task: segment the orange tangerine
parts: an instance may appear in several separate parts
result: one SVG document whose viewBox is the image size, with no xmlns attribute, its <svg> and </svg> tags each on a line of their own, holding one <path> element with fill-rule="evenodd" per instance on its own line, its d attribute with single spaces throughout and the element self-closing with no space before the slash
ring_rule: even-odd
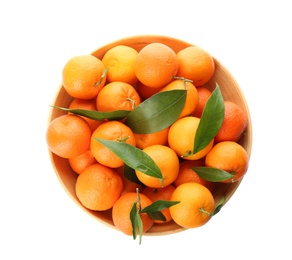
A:
<svg viewBox="0 0 292 260">
<path fill-rule="evenodd" d="M 152 188 L 160 188 L 165 187 L 171 184 L 176 178 L 178 174 L 179 170 L 179 160 L 176 154 L 172 149 L 167 146 L 161 145 L 152 145 L 143 149 L 143 152 L 150 156 L 160 169 L 163 179 L 163 180 L 150 176 L 140 171 L 136 170 L 136 174 L 138 179 L 145 185 Z"/>
<path fill-rule="evenodd" d="M 213 138 L 208 145 L 200 151 L 194 154 L 192 153 L 194 146 L 194 142 L 196 133 L 200 120 L 201 119 L 192 116 L 188 116 L 179 119 L 174 123 L 170 126 L 168 137 L 168 143 L 170 148 L 176 152 L 178 156 L 186 160 L 197 160 L 203 158 L 211 149 L 214 142 Z"/>
<path fill-rule="evenodd" d="M 141 81 L 144 85 L 155 88 L 159 88 L 164 86 L 170 82 L 176 74 L 178 69 L 179 64 L 178 59 L 175 52 L 168 46 L 164 44 L 160 43 L 150 43 L 141 49 L 138 54 L 135 62 L 134 67 L 135 73 L 139 81 Z"/>
<path fill-rule="evenodd" d="M 192 182 L 182 184 L 175 189 L 171 197 L 171 201 L 179 201 L 179 203 L 170 207 L 169 210 L 172 217 L 175 222 L 179 225 L 185 228 L 195 228 L 203 225 L 209 221 L 213 212 L 215 208 L 215 204 L 213 196 L 209 190 L 204 186 L 198 183 Z"/>
</svg>

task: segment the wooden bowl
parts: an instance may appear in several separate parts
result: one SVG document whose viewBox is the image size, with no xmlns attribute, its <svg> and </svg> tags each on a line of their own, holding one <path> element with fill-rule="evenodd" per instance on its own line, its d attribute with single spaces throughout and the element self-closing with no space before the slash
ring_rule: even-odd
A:
<svg viewBox="0 0 292 260">
<path fill-rule="evenodd" d="M 215 82 L 219 84 L 224 100 L 229 100 L 234 102 L 242 108 L 248 116 L 248 124 L 246 132 L 239 142 L 246 150 L 249 156 L 251 155 L 252 141 L 252 126 L 248 106 L 241 90 L 236 81 L 227 69 L 214 57 L 216 68 L 214 76 L 212 78 L 206 85 L 211 91 L 215 88 Z M 72 199 L 79 206 L 95 219 L 115 229 L 111 216 L 111 210 L 101 212 L 89 210 L 82 206 L 75 194 L 75 183 L 78 175 L 71 170 L 67 159 L 61 158 L 49 151 L 52 165 L 57 176 L 63 187 Z M 91 54 L 101 59 L 107 50 L 117 45 L 127 45 L 132 47 L 139 51 L 146 45 L 153 42 L 159 42 L 167 45 L 177 52 L 188 46 L 195 45 L 174 38 L 154 35 L 146 35 L 144 36 L 135 36 L 122 39 L 116 41 L 99 48 Z M 162 224 L 156 224 L 144 235 L 164 235 L 178 232 L 186 230 L 173 222 Z M 218 184 L 214 193 L 215 200 L 218 201 L 224 194 L 226 198 L 224 206 L 234 193 L 240 184 L 241 180 L 232 184 Z M 68 107 L 72 99 L 66 92 L 62 85 L 60 85 L 57 91 L 55 99 L 52 105 L 63 107 Z M 51 109 L 49 116 L 49 122 L 55 118 L 66 113 L 66 112 L 56 109 Z"/>
</svg>

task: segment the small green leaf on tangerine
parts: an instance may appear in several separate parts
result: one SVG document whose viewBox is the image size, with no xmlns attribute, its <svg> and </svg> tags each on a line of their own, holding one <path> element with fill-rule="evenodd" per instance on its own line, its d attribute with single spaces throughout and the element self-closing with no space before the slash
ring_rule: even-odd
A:
<svg viewBox="0 0 292 260">
<path fill-rule="evenodd" d="M 119 120 L 125 118 L 130 112 L 131 111 L 125 110 L 118 110 L 110 112 L 102 112 L 93 110 L 79 109 L 73 109 L 65 108 L 57 106 L 52 106 L 52 107 L 78 115 L 86 117 L 94 120 L 101 121 L 106 119 L 111 120 Z"/>
<path fill-rule="evenodd" d="M 225 180 L 230 179 L 234 177 L 234 175 L 227 172 L 223 170 L 217 168 L 209 167 L 201 166 L 203 167 L 191 167 L 200 177 L 208 181 L 215 182 L 220 182 Z"/>
<path fill-rule="evenodd" d="M 179 201 L 175 201 L 161 200 L 157 200 L 150 205 L 144 208 L 141 212 L 141 213 L 145 212 L 146 213 L 151 212 L 155 212 L 163 210 L 168 208 L 179 203 Z"/>
<path fill-rule="evenodd" d="M 129 114 L 126 119 L 125 124 L 131 128 L 134 133 L 138 133 L 145 134 L 150 133 L 157 132 L 164 129 L 168 127 L 177 120 L 184 106 L 186 98 L 186 90 L 171 90 L 167 91 L 159 92 L 144 101 L 134 108 Z"/>
<path fill-rule="evenodd" d="M 153 219 L 156 220 L 166 221 L 166 220 L 165 216 L 161 213 L 161 211 L 179 203 L 179 201 L 158 200 L 157 200 L 150 205 L 141 210 L 141 213 L 145 213 Z"/>
<path fill-rule="evenodd" d="M 216 86 L 206 104 L 201 117 L 200 122 L 196 131 L 196 135 L 194 141 L 194 147 L 192 153 L 194 154 L 205 148 L 212 140 L 218 132 L 221 127 L 224 117 L 224 101 L 219 86 L 216 82 Z"/>
</svg>

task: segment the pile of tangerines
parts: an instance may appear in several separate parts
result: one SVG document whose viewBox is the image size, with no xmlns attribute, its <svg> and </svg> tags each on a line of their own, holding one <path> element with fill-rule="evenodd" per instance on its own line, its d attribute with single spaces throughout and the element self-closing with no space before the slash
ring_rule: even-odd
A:
<svg viewBox="0 0 292 260">
<path fill-rule="evenodd" d="M 118 45 L 108 50 L 101 59 L 91 55 L 82 55 L 71 58 L 65 65 L 62 72 L 63 86 L 73 100 L 68 108 L 54 107 L 68 112 L 64 115 L 60 116 L 51 121 L 48 126 L 46 136 L 47 145 L 52 153 L 67 159 L 73 171 L 78 175 L 75 188 L 76 196 L 85 208 L 95 211 L 111 210 L 113 222 L 116 228 L 128 235 L 136 236 L 148 231 L 154 223 L 161 224 L 172 221 L 185 228 L 191 228 L 203 225 L 219 210 L 213 196 L 214 186 L 217 182 L 229 183 L 239 181 L 248 169 L 248 154 L 238 142 L 247 127 L 247 114 L 234 102 L 221 99 L 219 86 L 212 92 L 204 86 L 212 77 L 216 68 L 212 56 L 200 47 L 190 46 L 176 53 L 167 44 L 157 43 L 150 43 L 138 51 L 130 46 Z M 211 118 L 215 113 L 219 114 L 219 119 Z M 195 144 L 201 144 L 200 148 L 194 149 Z"/>
</svg>

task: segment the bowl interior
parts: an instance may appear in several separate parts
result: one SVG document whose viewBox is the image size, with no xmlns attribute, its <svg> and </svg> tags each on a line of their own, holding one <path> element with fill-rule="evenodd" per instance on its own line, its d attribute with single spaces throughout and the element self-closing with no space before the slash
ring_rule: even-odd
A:
<svg viewBox="0 0 292 260">
<path fill-rule="evenodd" d="M 240 106 L 245 111 L 248 116 L 248 124 L 246 132 L 239 141 L 239 142 L 246 150 L 250 157 L 251 152 L 252 142 L 252 126 L 248 106 L 241 90 L 234 78 L 226 68 L 214 57 L 216 69 L 212 78 L 205 86 L 212 91 L 215 87 L 215 83 L 219 84 L 224 100 L 229 100 L 234 102 Z M 111 216 L 111 210 L 100 212 L 88 210 L 82 206 L 75 194 L 75 183 L 78 175 L 71 170 L 67 159 L 61 158 L 49 151 L 52 164 L 55 172 L 60 182 L 71 198 L 85 211 L 94 218 L 115 229 Z M 107 50 L 117 45 L 127 45 L 133 47 L 138 51 L 148 44 L 154 42 L 158 42 L 166 44 L 176 52 L 188 46 L 195 45 L 177 39 L 163 36 L 147 36 L 140 36 L 130 37 L 116 41 L 102 47 L 91 53 L 93 55 L 101 59 Z M 148 231 L 146 235 L 163 235 L 178 232 L 185 229 L 173 222 L 162 224 L 154 224 L 152 228 Z M 240 184 L 241 181 L 231 184 L 226 184 L 218 183 L 214 193 L 215 200 L 218 201 L 224 195 L 226 199 L 225 204 L 229 200 Z M 64 107 L 68 107 L 72 99 L 66 92 L 62 85 L 60 85 L 52 105 Z M 56 109 L 50 109 L 49 122 L 55 118 L 66 113 L 66 112 Z"/>
</svg>

